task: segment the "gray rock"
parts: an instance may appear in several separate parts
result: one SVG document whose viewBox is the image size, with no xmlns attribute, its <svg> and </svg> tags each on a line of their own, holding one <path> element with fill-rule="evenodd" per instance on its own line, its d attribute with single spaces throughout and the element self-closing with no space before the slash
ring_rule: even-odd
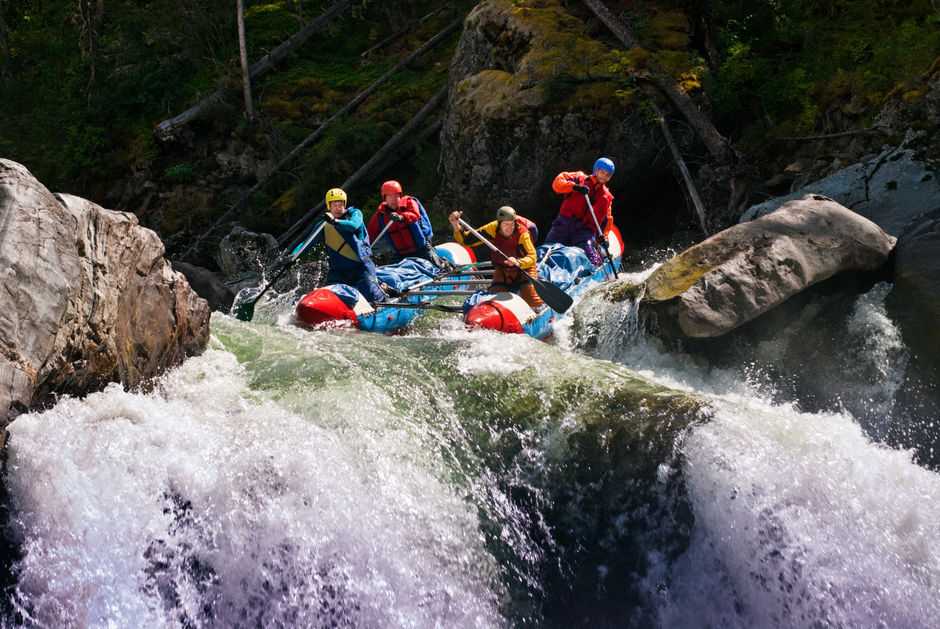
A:
<svg viewBox="0 0 940 629">
<path fill-rule="evenodd" d="M 636 108 L 626 114 L 616 95 L 617 86 L 606 69 L 615 61 L 615 50 L 590 37 L 585 24 L 553 0 L 522 9 L 509 0 L 487 0 L 477 5 L 469 15 L 450 69 L 450 83 L 447 106 L 441 134 L 441 187 L 433 206 L 442 210 L 462 208 L 477 221 L 501 205 L 510 204 L 523 214 L 544 225 L 556 215 L 561 200 L 551 190 L 551 177 L 563 170 L 589 170 L 600 153 L 613 157 L 619 170 L 611 185 L 623 204 L 633 176 L 647 178 L 668 167 L 668 162 L 655 160 L 662 143 Z"/>
<path fill-rule="evenodd" d="M 749 208 L 741 217 L 741 222 L 751 221 L 776 210 L 790 201 L 802 198 L 808 194 L 818 194 L 826 196 L 874 222 L 888 233 L 897 236 L 918 217 L 931 210 L 940 208 L 940 174 L 930 165 L 917 159 L 913 149 L 897 148 L 885 151 L 876 158 L 853 165 L 784 197 L 775 198 Z"/>
<path fill-rule="evenodd" d="M 206 268 L 175 260 L 171 262 L 174 270 L 181 272 L 187 279 L 190 285 L 197 294 L 207 301 L 211 310 L 228 313 L 234 300 L 235 294 L 222 280 L 218 274 Z"/>
<path fill-rule="evenodd" d="M 216 259 L 225 281 L 229 283 L 245 282 L 254 283 L 260 278 L 266 265 L 270 263 L 278 254 L 278 244 L 276 239 L 273 235 L 252 232 L 236 225 L 226 237 L 221 241 Z"/>
<path fill-rule="evenodd" d="M 155 233 L 140 226 L 134 214 L 106 210 L 86 200 L 66 194 L 53 195 L 20 164 L 0 158 L 0 272 L 3 289 L 0 293 L 0 421 L 47 400 L 52 393 L 84 394 L 113 381 L 136 387 L 189 356 L 203 350 L 208 340 L 209 306 L 192 291 L 184 276 L 173 271 L 163 256 L 163 245 Z"/>
<path fill-rule="evenodd" d="M 765 313 L 794 295 L 815 284 L 845 271 L 875 271 L 886 262 L 896 240 L 873 223 L 825 197 L 810 194 L 803 199 L 789 202 L 777 211 L 758 219 L 731 227 L 686 250 L 661 266 L 646 280 L 645 301 L 662 303 L 656 309 L 667 321 L 671 319 L 685 337 L 713 337 L 722 335 Z"/>
</svg>

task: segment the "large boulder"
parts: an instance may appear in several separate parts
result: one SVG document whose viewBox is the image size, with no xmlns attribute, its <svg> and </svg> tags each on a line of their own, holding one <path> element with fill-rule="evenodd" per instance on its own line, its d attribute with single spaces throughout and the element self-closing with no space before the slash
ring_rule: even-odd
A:
<svg viewBox="0 0 940 629">
<path fill-rule="evenodd" d="M 614 193 L 624 197 L 632 184 L 649 179 L 661 145 L 636 107 L 626 113 L 617 93 L 622 86 L 622 75 L 608 69 L 617 61 L 616 51 L 588 35 L 585 21 L 571 14 L 558 0 L 526 1 L 484 0 L 469 13 L 451 66 L 448 100 L 441 136 L 441 188 L 434 205 L 442 209 L 462 208 L 478 219 L 500 205 L 511 204 L 522 213 L 545 225 L 557 211 L 560 200 L 551 192 L 551 177 L 562 170 L 589 170 L 598 154 L 609 154 L 617 163 L 618 175 L 613 181 Z"/>
<path fill-rule="evenodd" d="M 657 318 L 665 324 L 675 323 L 683 336 L 696 338 L 720 336 L 754 319 L 807 288 L 843 272 L 876 270 L 883 266 L 897 241 L 878 226 L 830 199 L 819 195 L 808 195 L 802 199 L 789 202 L 776 211 L 759 219 L 731 227 L 686 250 L 657 269 L 645 282 L 645 301 L 656 303 Z"/>
<path fill-rule="evenodd" d="M 0 421 L 45 401 L 54 393 L 84 394 L 114 380 L 134 388 L 193 354 L 202 352 L 208 340 L 209 306 L 191 290 L 184 276 L 174 271 L 163 257 L 164 246 L 154 232 L 141 227 L 133 214 L 106 210 L 86 200 L 66 194 L 53 195 L 20 164 L 0 158 L 0 270 L 4 290 L 0 294 Z"/>
<path fill-rule="evenodd" d="M 895 286 L 888 300 L 889 309 L 892 316 L 899 324 L 907 344 L 924 365 L 940 372 L 940 211 L 930 218 L 920 223 L 899 238 L 895 258 Z"/>
<path fill-rule="evenodd" d="M 791 201 L 802 198 L 809 194 L 818 194 L 827 196 L 874 222 L 891 235 L 898 236 L 910 224 L 926 212 L 940 208 L 940 172 L 928 162 L 918 159 L 918 153 L 913 149 L 901 147 L 887 150 L 876 157 L 841 170 L 821 180 L 814 182 L 787 196 L 772 199 L 749 208 L 742 216 L 741 221 L 746 222 L 766 215 Z"/>
</svg>

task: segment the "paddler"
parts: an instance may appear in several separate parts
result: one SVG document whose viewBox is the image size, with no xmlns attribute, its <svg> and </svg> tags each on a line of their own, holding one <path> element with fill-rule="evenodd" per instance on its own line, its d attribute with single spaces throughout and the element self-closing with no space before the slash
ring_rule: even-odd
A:
<svg viewBox="0 0 940 629">
<path fill-rule="evenodd" d="M 536 277 L 536 250 L 526 223 L 522 221 L 513 208 L 509 206 L 502 206 L 497 211 L 495 220 L 481 227 L 477 231 L 488 237 L 495 246 L 508 257 L 504 257 L 491 250 L 491 259 L 494 265 L 493 280 L 488 289 L 490 292 L 515 291 L 535 310 L 542 306 L 543 302 L 536 292 L 531 282 L 527 281 L 524 276 Z M 459 223 L 462 212 L 455 211 L 450 214 L 448 219 L 452 226 L 455 241 L 463 245 L 470 234 L 463 231 Z"/>
<path fill-rule="evenodd" d="M 553 222 L 546 238 L 546 243 L 558 243 L 569 246 L 576 246 L 584 249 L 588 257 L 595 266 L 602 264 L 602 258 L 597 246 L 598 242 L 606 248 L 608 235 L 613 227 L 612 204 L 614 197 L 606 185 L 614 175 L 615 169 L 614 162 L 605 156 L 595 160 L 591 176 L 581 171 L 562 172 L 556 176 L 552 185 L 554 192 L 564 196 L 559 214 Z M 597 221 L 602 231 L 599 239 L 597 227 L 588 209 L 585 195 L 589 196 Z"/>
<path fill-rule="evenodd" d="M 325 195 L 327 210 L 324 216 L 326 223 L 321 238 L 328 252 L 329 270 L 325 284 L 346 284 L 356 289 L 370 302 L 384 301 L 386 296 L 379 284 L 374 264 L 371 257 L 372 253 L 361 210 L 354 207 L 347 207 L 347 195 L 341 188 L 332 188 Z"/>
<path fill-rule="evenodd" d="M 368 224 L 368 232 L 372 246 L 377 247 L 381 244 L 376 240 L 387 226 L 389 227 L 382 238 L 390 245 L 395 257 L 393 261 L 397 262 L 406 257 L 419 257 L 427 260 L 439 267 L 445 266 L 445 262 L 439 257 L 432 245 L 433 230 L 426 211 L 420 201 L 414 196 L 404 195 L 402 186 L 399 181 L 391 180 L 383 183 L 380 190 L 382 200 Z"/>
</svg>

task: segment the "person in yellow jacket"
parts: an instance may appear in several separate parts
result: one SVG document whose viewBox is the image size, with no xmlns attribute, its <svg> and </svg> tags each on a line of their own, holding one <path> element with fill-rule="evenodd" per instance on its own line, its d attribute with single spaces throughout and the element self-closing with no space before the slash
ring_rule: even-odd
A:
<svg viewBox="0 0 940 629">
<path fill-rule="evenodd" d="M 498 208 L 496 220 L 486 224 L 477 230 L 482 234 L 489 237 L 491 241 L 507 258 L 491 251 L 491 259 L 494 265 L 493 281 L 489 288 L 491 292 L 511 291 L 516 292 L 535 310 L 543 305 L 532 284 L 524 278 L 523 273 L 536 278 L 536 251 L 527 225 L 510 205 Z M 471 234 L 462 230 L 458 220 L 462 216 L 462 212 L 457 211 L 450 213 L 448 221 L 452 224 L 455 241 L 464 245 Z"/>
</svg>

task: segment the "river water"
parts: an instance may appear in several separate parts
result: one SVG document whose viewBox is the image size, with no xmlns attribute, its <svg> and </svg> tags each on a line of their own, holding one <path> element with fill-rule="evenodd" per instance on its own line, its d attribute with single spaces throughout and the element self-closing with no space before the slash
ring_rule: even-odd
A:
<svg viewBox="0 0 940 629">
<path fill-rule="evenodd" d="M 630 309 L 589 297 L 577 306 L 577 323 L 560 322 L 554 342 L 466 330 L 441 314 L 427 317 L 407 336 L 384 337 L 347 331 L 304 331 L 289 325 L 288 308 L 248 325 L 215 313 L 210 350 L 169 373 L 152 392 L 126 392 L 114 385 L 83 400 L 63 399 L 49 411 L 21 416 L 11 425 L 6 478 L 17 549 L 11 621 L 43 626 L 136 627 L 427 627 L 570 626 L 649 627 L 936 627 L 940 609 L 940 476 L 914 462 L 912 452 L 882 445 L 877 416 L 888 411 L 907 362 L 902 340 L 884 310 L 884 286 L 859 297 L 844 328 L 860 349 L 853 366 L 861 375 L 832 386 L 867 401 L 865 417 L 847 407 L 805 413 L 747 365 L 728 368 L 667 351 L 640 332 Z"/>
</svg>

